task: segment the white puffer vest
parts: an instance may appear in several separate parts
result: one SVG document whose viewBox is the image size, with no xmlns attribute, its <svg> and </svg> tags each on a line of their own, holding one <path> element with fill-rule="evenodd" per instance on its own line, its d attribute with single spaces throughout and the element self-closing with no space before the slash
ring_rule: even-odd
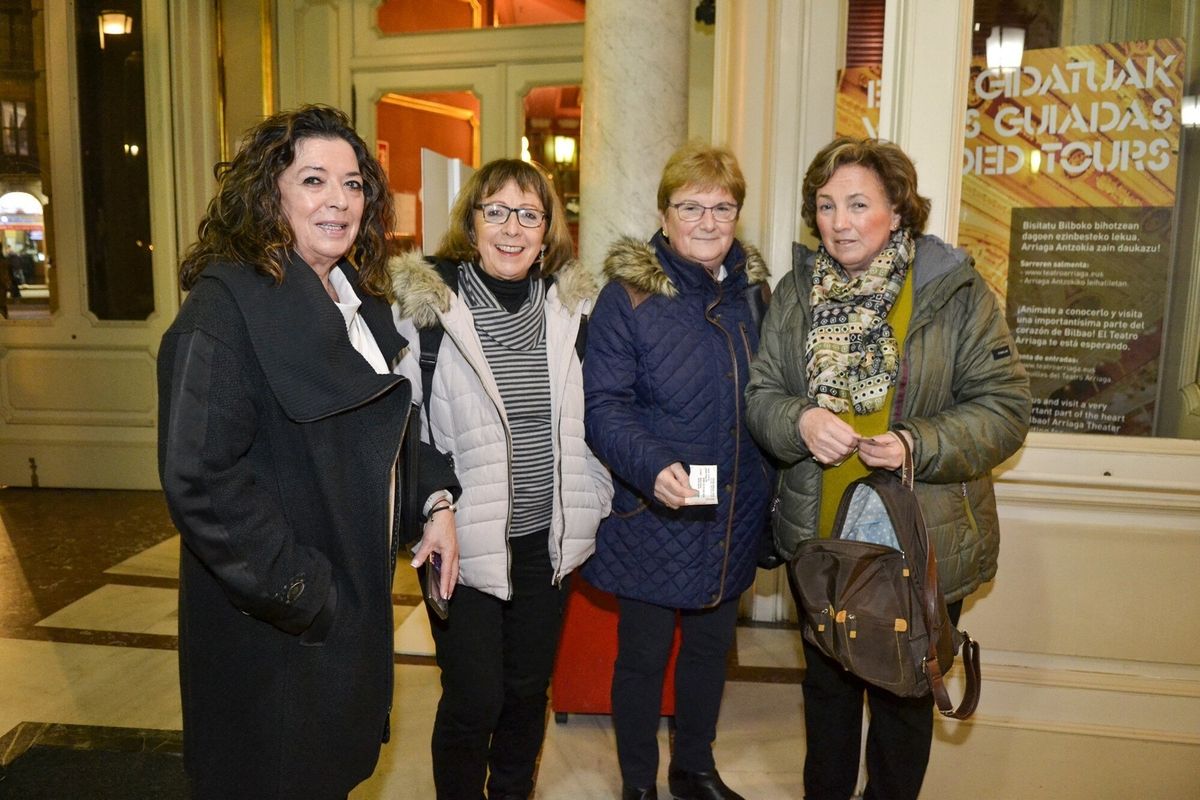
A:
<svg viewBox="0 0 1200 800">
<path fill-rule="evenodd" d="M 440 323 L 445 328 L 432 381 L 430 411 L 422 432 L 437 448 L 452 455 L 462 490 L 456 520 L 462 584 L 503 599 L 511 599 L 510 560 L 507 536 L 512 510 L 511 432 L 500 392 L 489 368 L 468 307 L 445 283 L 435 269 L 417 253 L 392 258 L 389 267 L 396 300 L 392 307 L 399 331 L 410 342 L 397 370 L 414 386 L 414 402 L 422 402 L 418 329 Z M 550 383 L 555 485 L 549 548 L 556 583 L 585 561 L 594 550 L 597 526 L 610 510 L 613 491 L 609 473 L 585 444 L 581 363 L 574 348 L 582 317 L 590 308 L 596 292 L 595 278 L 578 262 L 571 262 L 557 273 L 545 300 L 547 355 Z"/>
</svg>

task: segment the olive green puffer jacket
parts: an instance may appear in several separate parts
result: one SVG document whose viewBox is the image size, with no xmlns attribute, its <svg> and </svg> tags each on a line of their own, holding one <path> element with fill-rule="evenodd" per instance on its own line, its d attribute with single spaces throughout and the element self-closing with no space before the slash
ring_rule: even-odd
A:
<svg viewBox="0 0 1200 800">
<path fill-rule="evenodd" d="M 990 471 L 1020 448 L 1027 434 L 1031 404 L 1028 380 L 996 297 L 976 271 L 969 256 L 932 236 L 918 237 L 913 268 L 914 308 L 891 407 L 891 429 L 907 429 L 913 437 L 916 488 L 930 536 L 937 551 L 939 578 L 948 603 L 963 598 L 996 574 L 999 539 L 998 520 Z M 764 322 L 761 340 L 746 392 L 749 428 L 762 446 L 781 462 L 773 520 L 775 543 L 780 553 L 792 556 L 802 540 L 817 536 L 823 468 L 812 458 L 798 431 L 799 415 L 813 404 L 807 393 L 805 342 L 811 325 L 810 280 L 814 252 L 799 244 L 794 246 L 792 271 L 779 282 Z"/>
</svg>

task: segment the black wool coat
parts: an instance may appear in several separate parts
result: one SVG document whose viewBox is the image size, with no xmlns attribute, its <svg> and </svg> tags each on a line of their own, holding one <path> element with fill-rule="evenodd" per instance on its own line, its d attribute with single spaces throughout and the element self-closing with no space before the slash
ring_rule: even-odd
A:
<svg viewBox="0 0 1200 800">
<path fill-rule="evenodd" d="M 399 375 L 378 375 L 351 345 L 342 316 L 326 294 L 315 272 L 293 255 L 280 286 L 246 265 L 214 264 L 205 269 L 162 341 L 158 358 L 160 474 L 173 521 L 181 532 L 179 643 L 185 761 L 194 797 L 341 798 L 373 772 L 388 722 L 393 685 L 391 540 L 396 518 L 393 492 L 412 390 Z M 389 364 L 406 343 L 395 330 L 387 303 L 360 292 L 362 314 Z M 430 449 L 420 458 L 420 495 L 455 484 L 449 461 Z M 357 273 L 344 262 L 338 266 L 358 289 Z"/>
</svg>

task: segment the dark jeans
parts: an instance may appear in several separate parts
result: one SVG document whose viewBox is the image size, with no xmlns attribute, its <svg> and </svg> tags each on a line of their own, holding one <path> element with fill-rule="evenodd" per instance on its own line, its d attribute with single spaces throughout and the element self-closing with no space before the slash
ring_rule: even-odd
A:
<svg viewBox="0 0 1200 800">
<path fill-rule="evenodd" d="M 433 774 L 439 800 L 480 800 L 486 783 L 489 796 L 526 798 L 532 792 L 535 764 L 545 733 L 547 694 L 562 623 L 565 592 L 551 583 L 553 574 L 548 552 L 547 531 L 510 540 L 513 600 L 505 601 L 461 585 L 453 593 L 447 622 L 430 616 L 443 686 L 432 735 Z"/>
<path fill-rule="evenodd" d="M 848 800 L 853 794 L 858 777 L 862 730 L 862 704 L 865 691 L 870 714 L 866 753 L 868 781 L 863 800 L 917 800 L 929 760 L 933 727 L 933 694 L 918 698 L 904 698 L 860 680 L 804 640 L 806 672 L 802 685 L 806 734 L 806 757 L 804 767 L 805 800 Z M 956 625 L 963 604 L 959 601 L 948 606 L 950 620 Z"/>
<path fill-rule="evenodd" d="M 665 670 L 669 659 L 677 610 L 619 597 L 618 650 L 612 685 L 612 711 L 621 774 L 625 786 L 644 788 L 655 785 L 658 767 L 657 737 Z M 725 681 L 726 659 L 734 640 L 737 615 L 736 597 L 712 609 L 679 611 L 681 626 L 681 647 L 675 668 L 675 733 L 672 766 L 689 771 L 705 771 L 714 769 L 712 749 Z"/>
</svg>

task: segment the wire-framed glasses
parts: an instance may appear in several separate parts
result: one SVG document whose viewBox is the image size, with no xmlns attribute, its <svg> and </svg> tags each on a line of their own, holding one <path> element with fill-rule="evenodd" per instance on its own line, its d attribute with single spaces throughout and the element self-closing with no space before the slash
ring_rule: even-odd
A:
<svg viewBox="0 0 1200 800">
<path fill-rule="evenodd" d="M 713 206 L 706 206 L 693 202 L 685 201 L 678 203 L 669 203 L 668 206 L 675 209 L 680 220 L 688 222 L 699 221 L 703 216 L 705 211 L 711 211 L 715 221 L 725 223 L 734 221 L 737 217 L 741 207 L 733 203 L 720 203 Z"/>
<path fill-rule="evenodd" d="M 505 224 L 511 215 L 515 212 L 517 216 L 517 221 L 522 227 L 531 228 L 540 227 L 546 218 L 546 212 L 537 209 L 525 207 L 513 208 L 501 203 L 495 202 L 484 204 L 478 204 L 473 207 L 481 211 L 485 222 L 498 225 Z"/>
</svg>

